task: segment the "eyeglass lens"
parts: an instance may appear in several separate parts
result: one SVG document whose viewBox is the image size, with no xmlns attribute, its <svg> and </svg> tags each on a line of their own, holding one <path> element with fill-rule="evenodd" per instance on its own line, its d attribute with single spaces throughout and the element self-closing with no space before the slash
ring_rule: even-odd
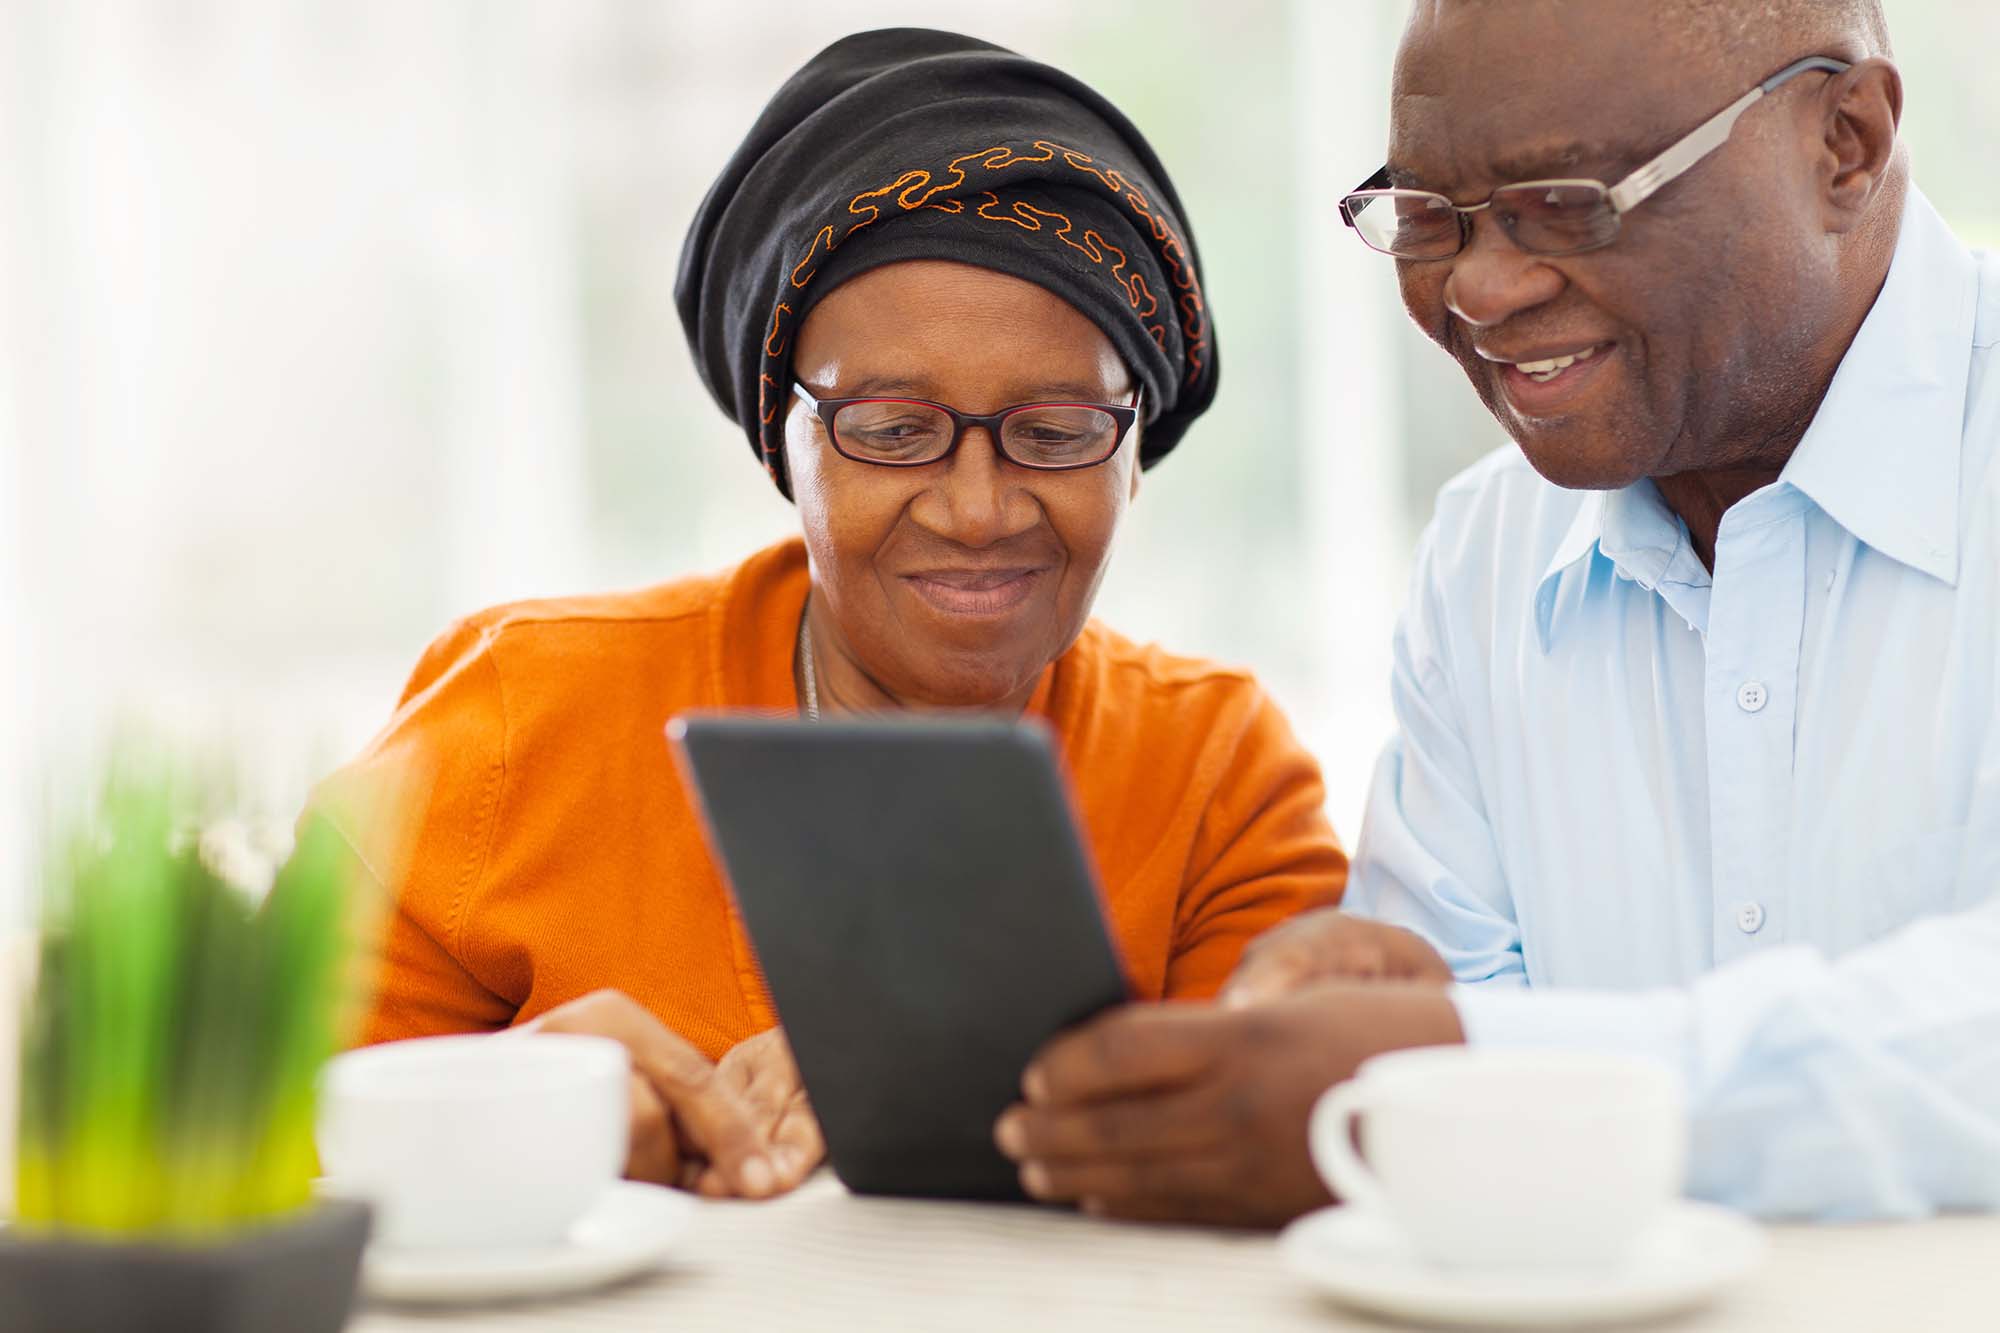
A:
<svg viewBox="0 0 2000 1333">
<path fill-rule="evenodd" d="M 1530 183 L 1502 187 L 1491 196 L 1489 211 L 1519 246 L 1534 253 L 1561 254 L 1594 248 L 1608 242 L 1616 234 L 1620 221 L 1601 186 L 1588 183 Z M 1450 257 L 1462 247 L 1461 214 L 1443 196 L 1421 191 L 1385 191 L 1353 196 L 1349 211 L 1364 240 L 1373 248 L 1402 258 L 1423 259 Z"/>
<path fill-rule="evenodd" d="M 935 460 L 949 451 L 956 429 L 953 419 L 938 408 L 920 403 L 891 400 L 870 400 L 843 406 L 834 417 L 834 434 L 843 451 L 866 461 L 908 465 Z M 1002 419 L 999 444 L 1003 453 L 1013 462 L 1030 467 L 1070 467 L 1101 461 L 1117 446 L 1117 419 L 1102 410 L 1076 405 L 1047 405 L 1011 412 Z"/>
</svg>

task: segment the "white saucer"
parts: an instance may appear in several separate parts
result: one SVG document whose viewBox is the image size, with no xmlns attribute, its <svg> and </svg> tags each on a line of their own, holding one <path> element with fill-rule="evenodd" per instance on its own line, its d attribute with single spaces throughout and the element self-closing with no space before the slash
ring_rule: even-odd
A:
<svg viewBox="0 0 2000 1333">
<path fill-rule="evenodd" d="M 1762 1231 L 1745 1217 L 1713 1205 L 1683 1200 L 1642 1240 L 1629 1261 L 1612 1268 L 1585 1270 L 1456 1270 L 1434 1267 L 1418 1259 L 1397 1227 L 1385 1217 L 1350 1206 L 1323 1209 L 1295 1221 L 1280 1237 L 1281 1256 L 1293 1271 L 1341 1304 L 1393 1318 L 1439 1325 L 1545 1329 L 1567 1325 L 1647 1319 L 1692 1307 L 1759 1265 L 1768 1245 Z"/>
<path fill-rule="evenodd" d="M 563 1243 L 540 1248 L 461 1250 L 400 1249 L 371 1244 L 362 1261 L 362 1287 L 371 1298 L 399 1304 L 450 1305 L 477 1304 L 551 1297 L 590 1290 L 652 1270 L 668 1256 L 696 1209 L 691 1195 L 661 1187 L 622 1181 L 611 1186 L 569 1232 Z"/>
</svg>

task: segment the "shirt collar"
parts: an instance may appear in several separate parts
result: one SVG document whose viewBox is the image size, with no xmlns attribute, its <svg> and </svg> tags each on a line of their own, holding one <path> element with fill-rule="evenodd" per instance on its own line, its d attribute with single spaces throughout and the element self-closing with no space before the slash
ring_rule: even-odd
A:
<svg viewBox="0 0 2000 1333">
<path fill-rule="evenodd" d="M 1618 565 L 1622 575 L 1650 590 L 1667 578 L 1688 581 L 1693 577 L 1681 567 L 1690 548 L 1685 526 L 1669 508 L 1650 479 L 1618 490 L 1587 492 L 1543 574 L 1544 583 L 1596 550 Z"/>
<path fill-rule="evenodd" d="M 1962 427 L 1977 304 L 1976 262 L 1921 193 L 1911 187 L 1886 283 L 1843 359 L 1811 425 L 1781 475 L 1857 538 L 1899 562 L 1954 585 L 1958 566 Z M 1621 572 L 1650 591 L 1690 554 L 1667 541 L 1660 523 L 1677 528 L 1649 480 L 1616 491 L 1587 493 L 1542 574 L 1534 604 L 1542 651 L 1549 650 L 1560 575 L 1596 552 L 1620 562 Z"/>
<path fill-rule="evenodd" d="M 1842 361 L 1813 421 L 1780 477 L 1802 492 L 1855 537 L 1888 557 L 1949 584 L 1956 584 L 1960 542 L 1960 474 L 1963 426 L 1978 294 L 1976 262 L 1924 197 L 1912 186 L 1887 281 Z"/>
<path fill-rule="evenodd" d="M 1669 508 L 1650 479 L 1618 490 L 1587 492 L 1542 575 L 1534 604 L 1541 649 L 1548 652 L 1557 608 L 1560 577 L 1565 570 L 1600 553 L 1612 565 L 1615 575 L 1663 596 L 1696 628 L 1705 626 L 1708 573 L 1695 554 L 1684 523 Z"/>
<path fill-rule="evenodd" d="M 1541 590 L 1546 591 L 1548 584 L 1564 570 L 1592 553 L 1597 546 L 1603 530 L 1609 499 L 1620 492 L 1590 491 L 1585 493 L 1571 523 L 1557 546 L 1541 576 Z"/>
<path fill-rule="evenodd" d="M 1591 491 L 1585 493 L 1567 530 L 1559 542 L 1539 580 L 1533 604 L 1539 647 L 1544 654 L 1549 653 L 1560 577 L 1566 569 L 1583 561 L 1597 550 L 1603 528 L 1608 500 L 1618 492 Z"/>
</svg>

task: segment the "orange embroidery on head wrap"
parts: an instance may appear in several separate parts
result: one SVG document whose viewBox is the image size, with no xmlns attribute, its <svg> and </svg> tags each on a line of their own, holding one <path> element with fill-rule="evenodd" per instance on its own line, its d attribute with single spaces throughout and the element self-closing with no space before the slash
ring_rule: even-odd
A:
<svg viewBox="0 0 2000 1333">
<path fill-rule="evenodd" d="M 781 328 L 783 317 L 791 313 L 791 306 L 780 302 L 773 312 L 771 328 L 764 344 L 765 355 L 774 356 L 782 355 L 788 340 L 783 334 Z"/>
<path fill-rule="evenodd" d="M 1133 305 L 1142 320 L 1149 320 L 1158 310 L 1158 300 L 1145 282 L 1144 274 L 1134 273 L 1127 290 Z"/>
</svg>

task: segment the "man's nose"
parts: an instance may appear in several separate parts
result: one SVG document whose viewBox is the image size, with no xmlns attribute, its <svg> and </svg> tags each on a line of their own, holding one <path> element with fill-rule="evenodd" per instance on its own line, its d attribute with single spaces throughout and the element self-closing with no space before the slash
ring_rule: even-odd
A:
<svg viewBox="0 0 2000 1333">
<path fill-rule="evenodd" d="M 1562 274 L 1537 256 L 1526 253 L 1514 241 L 1491 212 L 1473 214 L 1471 232 L 1464 250 L 1451 261 L 1452 267 L 1445 284 L 1444 298 L 1449 311 L 1475 329 L 1497 326 L 1514 315 L 1553 300 L 1567 285 Z"/>
</svg>

